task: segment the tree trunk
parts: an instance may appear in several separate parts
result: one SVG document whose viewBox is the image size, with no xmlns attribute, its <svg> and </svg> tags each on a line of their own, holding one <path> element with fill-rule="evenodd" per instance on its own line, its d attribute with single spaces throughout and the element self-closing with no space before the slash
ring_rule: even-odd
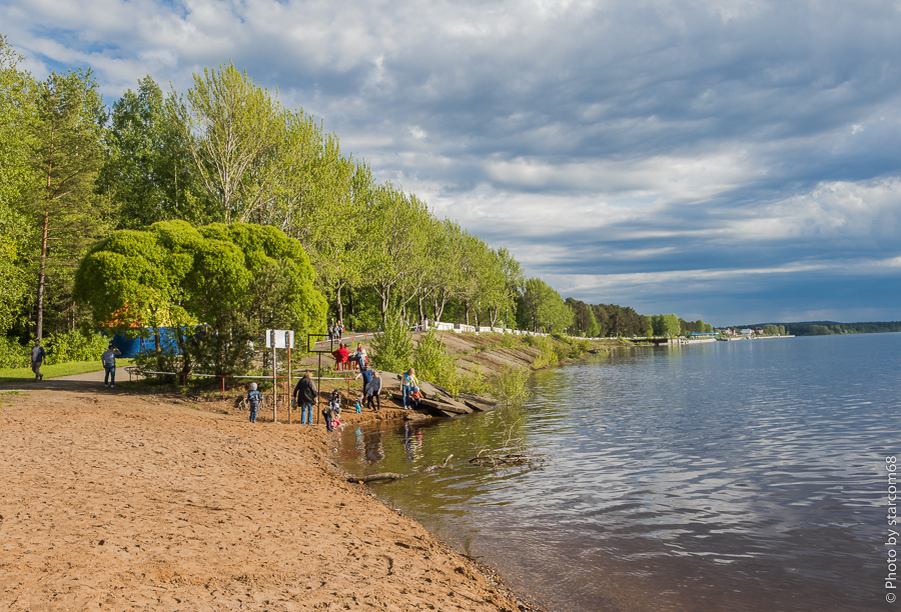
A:
<svg viewBox="0 0 901 612">
<path fill-rule="evenodd" d="M 41 245 L 41 252 L 38 279 L 37 298 L 36 329 L 36 339 L 41 341 L 43 328 L 43 305 L 45 281 L 45 265 L 47 257 L 49 214 L 45 213 L 43 216 L 43 223 Z"/>
<path fill-rule="evenodd" d="M 350 312 L 350 316 L 354 324 L 354 329 L 357 329 L 356 321 L 355 304 L 354 297 L 354 293 L 349 287 L 348 292 L 348 297 Z"/>
<path fill-rule="evenodd" d="M 338 320 L 343 323 L 343 306 L 341 298 L 341 291 L 343 285 L 339 284 L 336 291 L 336 307 Z"/>
<path fill-rule="evenodd" d="M 383 325 L 387 325 L 387 315 L 388 309 L 390 305 L 390 287 L 389 289 L 385 289 L 379 292 L 381 299 L 381 310 Z"/>
</svg>

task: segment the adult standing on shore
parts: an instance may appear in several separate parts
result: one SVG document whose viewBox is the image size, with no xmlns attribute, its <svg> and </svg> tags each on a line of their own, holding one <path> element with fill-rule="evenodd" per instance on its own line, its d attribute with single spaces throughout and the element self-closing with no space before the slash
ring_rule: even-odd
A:
<svg viewBox="0 0 901 612">
<path fill-rule="evenodd" d="M 353 380 L 361 378 L 363 379 L 363 384 L 364 394 L 367 387 L 371 382 L 373 375 L 373 371 L 369 369 L 367 364 L 363 363 L 360 372 L 355 376 Z"/>
<path fill-rule="evenodd" d="M 311 371 L 307 370 L 304 375 L 298 382 L 293 391 L 294 400 L 301 408 L 301 425 L 312 425 L 312 412 L 318 391 L 313 380 Z"/>
<path fill-rule="evenodd" d="M 36 339 L 30 354 L 32 370 L 35 373 L 35 381 L 42 380 L 43 376 L 40 371 L 41 366 L 46 364 L 46 354 L 44 348 L 40 346 L 40 340 Z"/>
<path fill-rule="evenodd" d="M 102 364 L 105 370 L 104 387 L 114 388 L 116 364 L 116 354 L 121 354 L 121 352 L 110 343 L 107 351 L 102 354 L 101 359 Z"/>
<path fill-rule="evenodd" d="M 377 371 L 373 371 L 372 379 L 370 381 L 364 388 L 365 398 L 365 406 L 372 409 L 376 412 L 380 412 L 380 394 L 382 386 L 382 379 Z"/>
<path fill-rule="evenodd" d="M 415 370 L 412 366 L 408 371 L 404 372 L 402 376 L 402 398 L 403 408 L 407 410 L 408 399 L 414 402 L 417 408 L 419 404 L 418 400 L 413 400 L 412 393 L 419 390 L 420 384 L 415 374 Z"/>
</svg>

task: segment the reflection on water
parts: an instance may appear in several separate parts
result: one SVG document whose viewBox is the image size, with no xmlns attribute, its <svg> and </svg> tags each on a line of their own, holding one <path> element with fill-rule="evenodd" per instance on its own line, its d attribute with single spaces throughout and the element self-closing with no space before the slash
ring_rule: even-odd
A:
<svg viewBox="0 0 901 612">
<path fill-rule="evenodd" d="M 552 610 L 768 610 L 874 610 L 884 599 L 885 455 L 899 454 L 897 390 L 901 368 L 901 334 L 752 341 L 624 351 L 535 374 L 532 397 L 527 405 L 457 419 L 344 430 L 341 451 L 346 468 L 355 473 L 411 472 L 455 455 L 453 468 L 376 487 L 440 536 L 500 567 L 512 585 L 539 596 Z M 532 452 L 550 456 L 543 469 L 495 472 L 466 463 L 482 449 L 500 447 L 520 438 Z"/>
</svg>

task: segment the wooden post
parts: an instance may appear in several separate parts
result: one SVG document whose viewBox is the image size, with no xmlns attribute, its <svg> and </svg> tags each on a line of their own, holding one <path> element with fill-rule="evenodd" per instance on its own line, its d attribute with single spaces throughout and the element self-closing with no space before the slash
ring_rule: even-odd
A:
<svg viewBox="0 0 901 612">
<path fill-rule="evenodd" d="M 321 363 L 322 353 L 318 351 L 318 367 L 317 371 L 318 383 L 317 388 L 315 408 L 316 416 L 316 424 L 319 425 L 319 416 L 320 412 L 319 407 L 319 396 L 321 389 L 321 378 L 322 368 Z M 309 341 L 308 344 L 309 347 Z"/>
<path fill-rule="evenodd" d="M 272 349 L 273 384 L 273 423 L 277 422 L 277 356 L 276 349 L 275 330 L 270 331 L 270 337 Z"/>
</svg>

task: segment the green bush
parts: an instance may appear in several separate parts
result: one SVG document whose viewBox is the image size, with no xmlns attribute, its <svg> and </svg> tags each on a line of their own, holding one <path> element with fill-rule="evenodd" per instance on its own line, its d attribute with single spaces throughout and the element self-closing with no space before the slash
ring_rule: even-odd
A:
<svg viewBox="0 0 901 612">
<path fill-rule="evenodd" d="M 528 396 L 528 390 L 527 386 L 528 376 L 528 371 L 514 366 L 510 366 L 502 371 L 495 381 L 496 394 L 500 400 L 507 404 L 515 404 L 523 402 Z"/>
<path fill-rule="evenodd" d="M 110 339 L 98 333 L 76 330 L 68 332 L 48 335 L 44 344 L 47 355 L 47 364 L 51 365 L 55 364 L 82 361 L 100 360 L 102 353 L 107 349 Z"/>
<path fill-rule="evenodd" d="M 15 340 L 7 337 L 0 337 L 0 368 L 17 368 L 28 367 L 30 363 L 30 348 L 22 345 Z"/>
<path fill-rule="evenodd" d="M 501 348 L 514 348 L 519 347 L 521 343 L 518 336 L 511 334 L 503 334 L 500 344 Z"/>
<path fill-rule="evenodd" d="M 448 390 L 451 394 L 456 395 L 460 392 L 460 377 L 457 373 L 454 361 L 449 355 L 433 329 L 421 337 L 414 351 L 413 365 L 419 378 L 441 386 Z"/>
<path fill-rule="evenodd" d="M 482 395 L 489 394 L 491 388 L 487 381 L 484 373 L 480 370 L 476 370 L 462 374 L 458 373 L 459 383 L 459 392 L 475 395 Z"/>
<path fill-rule="evenodd" d="M 96 332 L 76 330 L 68 332 L 47 335 L 42 341 L 46 354 L 46 364 L 51 365 L 65 363 L 95 360 L 99 361 L 101 354 L 106 350 L 110 339 Z M 30 353 L 33 343 L 22 345 L 15 340 L 7 337 L 0 337 L 0 368 L 21 368 L 30 366 Z"/>
<path fill-rule="evenodd" d="M 371 344 L 373 352 L 372 359 L 373 365 L 378 369 L 395 373 L 400 373 L 408 369 L 412 362 L 413 352 L 413 344 L 411 334 L 399 315 L 395 314 L 389 314 L 384 331 L 376 334 Z"/>
</svg>

